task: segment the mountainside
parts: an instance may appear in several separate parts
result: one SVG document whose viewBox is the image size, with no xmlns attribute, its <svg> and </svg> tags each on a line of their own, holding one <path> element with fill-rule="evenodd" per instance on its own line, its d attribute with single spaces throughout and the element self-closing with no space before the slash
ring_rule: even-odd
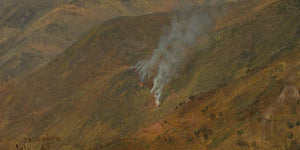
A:
<svg viewBox="0 0 300 150">
<path fill-rule="evenodd" d="M 120 16 L 129 16 L 145 14 L 164 11 L 167 11 L 173 8 L 176 2 L 175 0 L 158 0 L 154 1 L 138 0 L 116 0 L 112 1 L 108 0 L 25 0 L 1 0 L 0 3 L 0 83 L 4 84 L 11 79 L 27 74 L 42 67 L 52 59 L 76 41 L 94 26 L 113 18 Z"/>
<path fill-rule="evenodd" d="M 73 146 L 74 142 L 82 138 L 72 149 L 79 148 L 90 143 L 95 144 L 96 139 L 102 145 L 134 131 L 136 131 L 136 127 L 143 125 L 143 121 L 148 113 L 143 111 L 149 109 L 151 105 L 151 96 L 146 87 L 140 90 L 136 74 L 131 70 L 129 70 L 130 65 L 144 54 L 154 48 L 159 38 L 162 26 L 168 22 L 168 16 L 163 14 L 159 15 L 144 16 L 136 18 L 121 18 L 107 22 L 98 28 L 93 29 L 90 33 L 49 64 L 44 68 L 21 80 L 15 84 L 10 84 L 3 88 L 1 92 L 1 116 L 5 121 L 1 123 L 1 139 L 12 140 L 12 147 L 16 141 L 20 141 L 24 136 L 31 137 L 43 135 L 47 132 L 51 135 L 59 136 L 66 141 L 62 142 L 62 146 L 70 142 Z M 141 96 L 146 98 L 140 100 Z M 154 30 L 147 30 L 150 28 Z"/>
<path fill-rule="evenodd" d="M 224 15 L 220 15 L 213 20 L 214 25 L 207 38 L 198 40 L 195 44 L 187 49 L 194 49 L 195 53 L 191 54 L 185 68 L 179 71 L 179 75 L 164 88 L 161 105 L 157 107 L 150 92 L 151 83 L 146 83 L 141 88 L 139 81 L 139 76 L 130 68 L 139 61 L 149 57 L 157 47 L 165 28 L 170 26 L 172 13 L 159 13 L 135 17 L 122 17 L 110 20 L 93 29 L 83 37 L 85 25 L 77 23 L 73 25 L 83 26 L 76 36 L 81 38 L 61 54 L 57 56 L 48 64 L 35 72 L 6 84 L 0 85 L 0 149 L 14 149 L 20 147 L 27 147 L 32 149 L 87 149 L 257 149 L 294 148 L 300 131 L 296 123 L 299 119 L 299 98 L 298 91 L 300 87 L 299 60 L 300 51 L 299 46 L 300 25 L 299 0 L 255 0 L 231 3 L 226 3 L 228 9 Z M 46 136 L 55 137 L 58 140 L 44 143 L 41 139 Z M 55 55 L 47 51 L 43 54 L 54 56 L 69 44 L 64 43 Z M 55 34 L 61 34 L 62 38 L 68 34 L 56 30 L 58 26 L 54 25 Z M 34 61 L 30 59 L 30 63 L 39 63 L 44 61 Z M 25 20 L 23 28 L 28 25 Z M 137 8 L 140 3 L 136 2 Z M 81 19 L 86 18 L 83 14 Z"/>
<path fill-rule="evenodd" d="M 142 129 L 123 141 L 112 145 L 109 149 L 234 149 L 289 149 L 294 150 L 299 149 L 300 122 L 299 118 L 300 100 L 299 94 L 300 78 L 299 74 L 300 30 L 299 1 L 281 0 L 277 1 L 261 1 L 261 3 L 245 3 L 232 8 L 229 12 L 235 13 L 242 8 L 247 8 L 247 18 L 235 18 L 231 21 L 232 16 L 228 15 L 223 18 L 227 23 L 241 21 L 223 29 L 215 36 L 211 47 L 207 52 L 201 53 L 197 56 L 197 63 L 193 63 L 190 78 L 185 78 L 185 88 L 171 95 L 175 97 L 179 92 L 181 97 L 185 93 L 191 94 L 183 97 L 184 102 L 179 103 L 168 116 L 152 125 Z M 222 83 L 208 91 L 204 86 L 211 86 L 217 82 Z M 248 11 L 251 4 L 253 12 Z"/>
</svg>

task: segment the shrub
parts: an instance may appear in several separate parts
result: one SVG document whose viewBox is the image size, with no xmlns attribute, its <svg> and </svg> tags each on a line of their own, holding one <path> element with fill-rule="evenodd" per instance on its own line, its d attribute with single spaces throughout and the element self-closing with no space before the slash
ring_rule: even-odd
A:
<svg viewBox="0 0 300 150">
<path fill-rule="evenodd" d="M 180 101 L 179 106 L 182 106 L 187 102 L 183 101 L 185 102 L 181 102 Z"/>
<path fill-rule="evenodd" d="M 195 130 L 194 133 L 196 136 L 199 136 L 200 132 L 200 130 Z"/>
<path fill-rule="evenodd" d="M 219 112 L 219 116 L 222 116 L 224 114 L 221 112 Z"/>
<path fill-rule="evenodd" d="M 203 109 L 202 108 L 202 112 L 204 112 L 208 111 L 208 107 L 207 107 Z"/>
<path fill-rule="evenodd" d="M 190 100 L 194 100 L 196 96 L 197 95 L 190 95 L 189 98 Z"/>
<path fill-rule="evenodd" d="M 289 128 L 293 128 L 294 126 L 294 124 L 290 122 L 287 123 L 289 124 L 287 124 Z"/>
<path fill-rule="evenodd" d="M 237 145 L 241 147 L 246 146 L 248 146 L 248 143 L 242 140 L 238 140 L 237 143 Z"/>
<path fill-rule="evenodd" d="M 300 121 L 296 121 L 296 125 L 299 126 L 300 126 Z"/>
<path fill-rule="evenodd" d="M 206 134 L 204 134 L 204 139 L 207 140 L 208 140 L 208 135 Z"/>
<path fill-rule="evenodd" d="M 210 129 L 204 126 L 203 125 L 200 129 L 200 133 L 201 132 L 208 135 L 212 134 L 212 129 Z"/>
<path fill-rule="evenodd" d="M 243 130 L 239 130 L 238 129 L 237 134 L 239 137 L 243 135 Z"/>
<path fill-rule="evenodd" d="M 292 139 L 293 137 L 293 133 L 289 132 L 287 135 L 288 138 Z"/>
<path fill-rule="evenodd" d="M 210 119 L 213 120 L 216 118 L 216 115 L 212 113 L 210 113 L 209 116 Z"/>
<path fill-rule="evenodd" d="M 241 147 L 246 146 L 248 146 L 248 143 L 242 140 L 238 140 L 237 143 L 237 145 Z"/>
</svg>

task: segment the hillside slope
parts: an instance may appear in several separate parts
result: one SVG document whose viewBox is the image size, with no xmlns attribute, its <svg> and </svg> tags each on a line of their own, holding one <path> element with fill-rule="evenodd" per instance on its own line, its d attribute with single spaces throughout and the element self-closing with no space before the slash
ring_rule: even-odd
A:
<svg viewBox="0 0 300 150">
<path fill-rule="evenodd" d="M 135 0 L 125 1 L 127 0 L 63 0 L 14 0 L 10 1 L 6 0 L 1 0 L 0 3 L 0 84 L 4 84 L 11 79 L 27 74 L 42 67 L 81 37 L 93 27 L 101 23 L 116 17 L 123 16 L 133 16 L 151 13 L 167 11 L 173 8 L 176 1 L 172 0 L 157 1 Z"/>
<path fill-rule="evenodd" d="M 214 21 L 216 24 L 210 38 L 209 42 L 203 45 L 203 41 L 198 41 L 196 45 L 192 47 L 197 53 L 193 55 L 186 67 L 175 80 L 168 84 L 164 90 L 163 101 L 160 107 L 156 107 L 152 96 L 150 92 L 151 86 L 139 86 L 139 78 L 134 71 L 129 69 L 133 65 L 140 60 L 149 57 L 157 46 L 164 27 L 168 26 L 170 19 L 170 14 L 157 14 L 135 17 L 123 17 L 111 20 L 93 29 L 86 35 L 43 68 L 25 77 L 0 87 L 0 149 L 12 149 L 19 145 L 37 149 L 45 148 L 44 143 L 38 140 L 27 140 L 51 136 L 60 137 L 57 141 L 48 143 L 46 149 L 175 149 L 178 143 L 182 149 L 194 148 L 243 149 L 248 146 L 255 145 L 261 148 L 270 149 L 274 146 L 284 146 L 289 142 L 286 138 L 286 132 L 292 132 L 296 138 L 298 131 L 296 126 L 292 129 L 286 128 L 286 122 L 295 122 L 298 115 L 294 113 L 280 113 L 274 118 L 287 118 L 278 125 L 278 129 L 284 129 L 279 143 L 273 133 L 266 142 L 256 140 L 261 137 L 257 131 L 261 124 L 255 120 L 265 121 L 270 118 L 265 111 L 272 107 L 277 110 L 277 103 L 273 104 L 280 96 L 294 99 L 297 95 L 295 89 L 299 88 L 299 64 L 297 59 L 299 54 L 299 2 L 292 0 L 255 0 L 250 2 L 244 1 L 232 4 L 225 16 L 221 16 Z M 235 134 L 238 130 L 242 130 L 244 134 L 239 137 Z M 193 133 L 199 129 L 199 134 Z M 234 143 L 239 139 L 239 144 Z"/>
<path fill-rule="evenodd" d="M 146 110 L 151 106 L 151 96 L 147 88 L 141 89 L 139 88 L 136 74 L 128 68 L 144 54 L 155 47 L 159 38 L 162 26 L 168 22 L 168 15 L 154 15 L 135 18 L 121 18 L 107 22 L 95 29 L 44 68 L 22 79 L 14 84 L 6 85 L 1 92 L 1 118 L 6 121 L 1 122 L 1 139 L 12 140 L 11 146 L 18 141 L 25 137 L 34 137 L 44 135 L 47 131 L 49 135 L 60 136 L 63 140 L 61 145 L 66 145 L 71 144 L 72 148 L 82 149 L 82 146 L 86 146 L 90 143 L 95 144 L 96 139 L 101 145 L 133 132 L 137 129 L 135 128 L 145 123 L 143 121 L 147 114 Z"/>
<path fill-rule="evenodd" d="M 224 29 L 216 36 L 209 52 L 198 54 L 197 63 L 193 63 L 191 78 L 185 78 L 185 88 L 180 90 L 180 97 L 187 91 L 190 95 L 183 96 L 184 102 L 178 104 L 172 113 L 158 122 L 141 130 L 119 143 L 114 144 L 108 149 L 228 149 L 287 149 L 294 150 L 299 149 L 300 123 L 299 115 L 300 103 L 299 99 L 300 75 L 299 57 L 300 53 L 300 30 L 299 1 L 280 0 L 276 1 L 263 1 L 255 7 L 255 2 L 241 5 L 232 8 L 229 12 L 238 10 L 252 5 L 253 12 L 249 12 L 247 18 L 236 18 L 230 21 L 231 15 L 225 16 L 226 24 L 239 20 L 239 22 Z M 222 81 L 226 81 L 206 92 L 205 86 L 212 86 L 216 82 Z"/>
</svg>

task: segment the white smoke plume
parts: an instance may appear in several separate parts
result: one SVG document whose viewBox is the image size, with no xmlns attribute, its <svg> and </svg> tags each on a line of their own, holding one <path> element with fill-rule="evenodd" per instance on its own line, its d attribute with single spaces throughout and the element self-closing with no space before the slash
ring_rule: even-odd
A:
<svg viewBox="0 0 300 150">
<path fill-rule="evenodd" d="M 142 84 L 145 80 L 153 75 L 154 70 L 157 71 L 156 75 L 153 81 L 153 86 L 151 92 L 155 96 L 157 107 L 160 103 L 163 89 L 166 84 L 172 80 L 177 73 L 179 68 L 182 67 L 183 62 L 187 60 L 188 53 L 186 49 L 191 46 L 195 43 L 198 37 L 206 35 L 210 29 L 212 22 L 211 16 L 198 8 L 192 8 L 192 4 L 191 6 L 190 3 L 184 3 L 180 9 L 176 11 L 175 15 L 173 16 L 171 24 L 168 30 L 161 38 L 157 49 L 155 49 L 151 58 L 144 60 L 138 62 L 134 67 L 137 71 L 141 79 Z"/>
</svg>

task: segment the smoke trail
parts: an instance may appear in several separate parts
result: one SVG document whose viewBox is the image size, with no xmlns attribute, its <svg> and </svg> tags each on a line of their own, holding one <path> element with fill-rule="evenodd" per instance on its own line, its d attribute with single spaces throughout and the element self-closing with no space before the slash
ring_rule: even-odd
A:
<svg viewBox="0 0 300 150">
<path fill-rule="evenodd" d="M 160 38 L 160 41 L 157 49 L 155 49 L 151 58 L 149 59 L 138 62 L 134 67 L 140 75 L 142 84 L 144 80 L 151 77 L 154 70 L 157 70 L 157 74 L 153 81 L 153 86 L 150 92 L 155 95 L 156 100 L 156 104 L 159 105 L 163 89 L 166 84 L 171 81 L 176 74 L 178 70 L 186 60 L 188 54 L 186 49 L 194 44 L 196 40 L 199 36 L 207 34 L 212 22 L 211 17 L 198 9 L 193 9 L 190 4 L 185 4 L 181 10 L 177 11 L 176 15 L 173 16 L 170 29 Z"/>
</svg>

